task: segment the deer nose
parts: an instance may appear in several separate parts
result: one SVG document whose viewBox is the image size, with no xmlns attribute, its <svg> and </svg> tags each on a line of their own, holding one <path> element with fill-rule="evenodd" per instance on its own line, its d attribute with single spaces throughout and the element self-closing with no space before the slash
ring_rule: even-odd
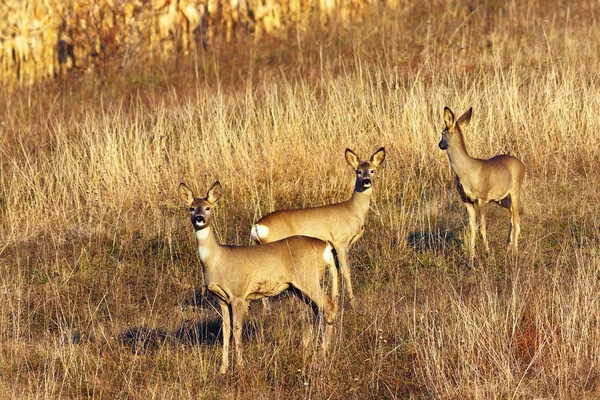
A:
<svg viewBox="0 0 600 400">
<path fill-rule="evenodd" d="M 367 177 L 368 178 L 364 178 L 362 182 L 364 186 L 365 185 L 370 185 L 372 184 L 372 180 L 371 179 Z"/>
<path fill-rule="evenodd" d="M 204 223 L 205 221 L 205 220 L 204 216 L 200 215 L 198 215 L 194 217 L 193 220 L 196 223 Z"/>
<path fill-rule="evenodd" d="M 442 140 L 443 141 L 440 141 L 438 145 L 440 149 L 445 150 L 446 150 L 448 146 L 447 143 Z"/>
</svg>

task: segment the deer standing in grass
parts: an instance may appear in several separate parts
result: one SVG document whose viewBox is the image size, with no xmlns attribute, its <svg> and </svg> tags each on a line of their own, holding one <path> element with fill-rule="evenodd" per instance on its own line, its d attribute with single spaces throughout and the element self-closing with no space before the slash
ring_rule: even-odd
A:
<svg viewBox="0 0 600 400">
<path fill-rule="evenodd" d="M 195 234 L 206 287 L 217 299 L 221 307 L 223 331 L 223 351 L 220 372 L 225 374 L 229 365 L 229 346 L 232 324 L 236 355 L 236 363 L 240 368 L 243 364 L 242 351 L 242 328 L 248 301 L 277 295 L 289 287 L 294 287 L 315 305 L 318 310 L 319 317 L 324 317 L 326 324 L 322 347 L 325 354 L 333 332 L 333 325 L 337 314 L 338 276 L 331 243 L 310 237 L 296 236 L 261 246 L 242 247 L 218 244 L 212 225 L 212 208 L 222 195 L 222 188 L 219 182 L 215 182 L 209 190 L 205 198 L 196 198 L 191 189 L 182 182 L 179 187 L 179 196 L 190 208 L 191 220 Z M 331 276 L 331 298 L 324 293 L 321 282 L 326 268 Z"/>
<path fill-rule="evenodd" d="M 444 107 L 444 114 L 445 127 L 439 145 L 440 149 L 447 151 L 451 167 L 457 178 L 457 188 L 460 196 L 466 207 L 469 216 L 470 234 L 470 257 L 472 262 L 475 255 L 476 218 L 478 208 L 480 223 L 479 229 L 483 240 L 486 253 L 490 253 L 487 239 L 485 217 L 485 208 L 487 203 L 494 202 L 510 210 L 511 214 L 511 224 L 509 232 L 508 245 L 516 254 L 518 250 L 518 239 L 520 231 L 519 205 L 521 188 L 526 169 L 523 163 L 515 157 L 505 154 L 497 155 L 487 160 L 478 159 L 470 157 L 466 149 L 463 134 L 464 129 L 468 126 L 472 115 L 472 108 L 469 108 L 457 121 L 450 108 Z"/>
<path fill-rule="evenodd" d="M 341 273 L 348 293 L 351 306 L 355 305 L 350 274 L 348 255 L 349 249 L 364 234 L 364 222 L 370 206 L 370 201 L 377 168 L 385 159 L 385 149 L 382 147 L 374 153 L 368 161 L 362 161 L 351 149 L 346 149 L 345 154 L 346 160 L 356 172 L 355 190 L 351 198 L 344 202 L 312 208 L 275 211 L 263 217 L 252 227 L 251 238 L 257 243 L 262 244 L 271 242 L 295 235 L 304 235 L 314 237 L 331 242 L 335 249 Z"/>
</svg>

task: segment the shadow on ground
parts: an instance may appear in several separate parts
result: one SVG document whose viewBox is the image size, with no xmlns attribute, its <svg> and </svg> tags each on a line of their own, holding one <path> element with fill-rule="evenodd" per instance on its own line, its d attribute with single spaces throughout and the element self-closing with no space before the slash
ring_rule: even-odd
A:
<svg viewBox="0 0 600 400">
<path fill-rule="evenodd" d="M 151 328 L 146 326 L 132 327 L 120 332 L 117 336 L 118 342 L 122 345 L 130 348 L 133 353 L 152 351 L 164 345 L 181 345 L 185 346 L 212 345 L 222 343 L 222 323 L 220 315 L 220 306 L 213 296 L 203 294 L 201 290 L 197 290 L 185 299 L 182 304 L 183 308 L 195 309 L 200 316 L 196 318 L 183 318 L 178 328 L 172 331 L 161 328 Z M 242 333 L 244 340 L 253 338 L 256 333 L 256 327 L 245 321 Z M 214 317 L 206 318 L 206 313 L 218 315 Z"/>
<path fill-rule="evenodd" d="M 420 252 L 430 251 L 439 252 L 446 254 L 450 253 L 452 250 L 461 245 L 461 240 L 452 231 L 446 230 L 435 230 L 431 231 L 424 231 L 414 232 L 408 235 L 407 241 L 410 247 L 412 247 L 415 251 Z"/>
</svg>

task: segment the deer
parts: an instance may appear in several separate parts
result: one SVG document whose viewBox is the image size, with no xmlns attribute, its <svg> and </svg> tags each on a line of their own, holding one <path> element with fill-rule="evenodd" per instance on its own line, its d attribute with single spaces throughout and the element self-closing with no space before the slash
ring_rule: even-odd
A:
<svg viewBox="0 0 600 400">
<path fill-rule="evenodd" d="M 361 159 L 349 148 L 345 150 L 345 158 L 347 162 L 355 171 L 356 177 L 354 191 L 350 199 L 343 202 L 304 209 L 284 210 L 275 211 L 264 216 L 255 223 L 251 230 L 251 239 L 258 244 L 265 244 L 295 235 L 304 235 L 314 237 L 331 242 L 335 250 L 339 267 L 349 299 L 351 307 L 355 307 L 356 302 L 353 294 L 348 255 L 350 248 L 364 235 L 364 224 L 370 205 L 377 169 L 385 159 L 385 150 L 382 146 L 366 161 Z"/>
<path fill-rule="evenodd" d="M 520 223 L 519 208 L 522 182 L 526 171 L 525 165 L 516 157 L 506 154 L 501 154 L 485 160 L 471 157 L 466 149 L 463 133 L 471 119 L 473 108 L 469 108 L 457 121 L 450 108 L 444 107 L 444 119 L 445 125 L 438 147 L 447 152 L 451 168 L 456 176 L 458 193 L 468 212 L 470 231 L 470 258 L 471 264 L 475 257 L 475 240 L 477 227 L 476 218 L 479 213 L 479 230 L 483 240 L 485 251 L 488 255 L 490 251 L 487 239 L 485 215 L 485 208 L 488 203 L 493 202 L 510 210 L 511 219 L 508 240 L 508 250 L 512 249 L 514 254 L 518 254 L 518 240 L 520 232 Z"/>
<path fill-rule="evenodd" d="M 337 312 L 338 284 L 338 273 L 335 263 L 332 243 L 318 239 L 304 236 L 294 236 L 262 246 L 244 246 L 222 245 L 217 242 L 213 226 L 213 207 L 223 195 L 221 184 L 217 181 L 210 187 L 205 198 L 197 198 L 191 189 L 183 182 L 179 184 L 179 196 L 189 208 L 191 221 L 195 235 L 198 253 L 202 267 L 205 287 L 217 300 L 221 308 L 223 338 L 222 359 L 219 373 L 226 373 L 229 367 L 229 346 L 232 325 L 235 348 L 236 367 L 243 367 L 242 334 L 243 321 L 248 308 L 248 301 L 275 296 L 289 288 L 295 288 L 304 300 L 313 304 L 316 308 L 318 319 L 326 322 L 321 349 L 326 356 L 331 339 Z M 330 296 L 326 294 L 322 282 L 326 269 L 330 275 Z"/>
</svg>

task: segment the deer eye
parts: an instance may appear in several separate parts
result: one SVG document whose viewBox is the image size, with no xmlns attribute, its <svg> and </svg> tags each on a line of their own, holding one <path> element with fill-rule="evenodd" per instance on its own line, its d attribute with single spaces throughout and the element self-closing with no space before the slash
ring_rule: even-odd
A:
<svg viewBox="0 0 600 400">
<path fill-rule="evenodd" d="M 190 207 L 189 210 L 190 212 L 194 212 L 195 211 L 194 207 Z"/>
<path fill-rule="evenodd" d="M 362 171 L 360 170 L 358 170 L 357 173 L 358 175 L 362 175 Z"/>
<path fill-rule="evenodd" d="M 371 169 L 370 172 L 372 174 L 376 173 L 375 172 L 374 169 Z"/>
<path fill-rule="evenodd" d="M 205 209 L 205 211 L 210 211 L 210 207 L 208 205 Z"/>
</svg>

